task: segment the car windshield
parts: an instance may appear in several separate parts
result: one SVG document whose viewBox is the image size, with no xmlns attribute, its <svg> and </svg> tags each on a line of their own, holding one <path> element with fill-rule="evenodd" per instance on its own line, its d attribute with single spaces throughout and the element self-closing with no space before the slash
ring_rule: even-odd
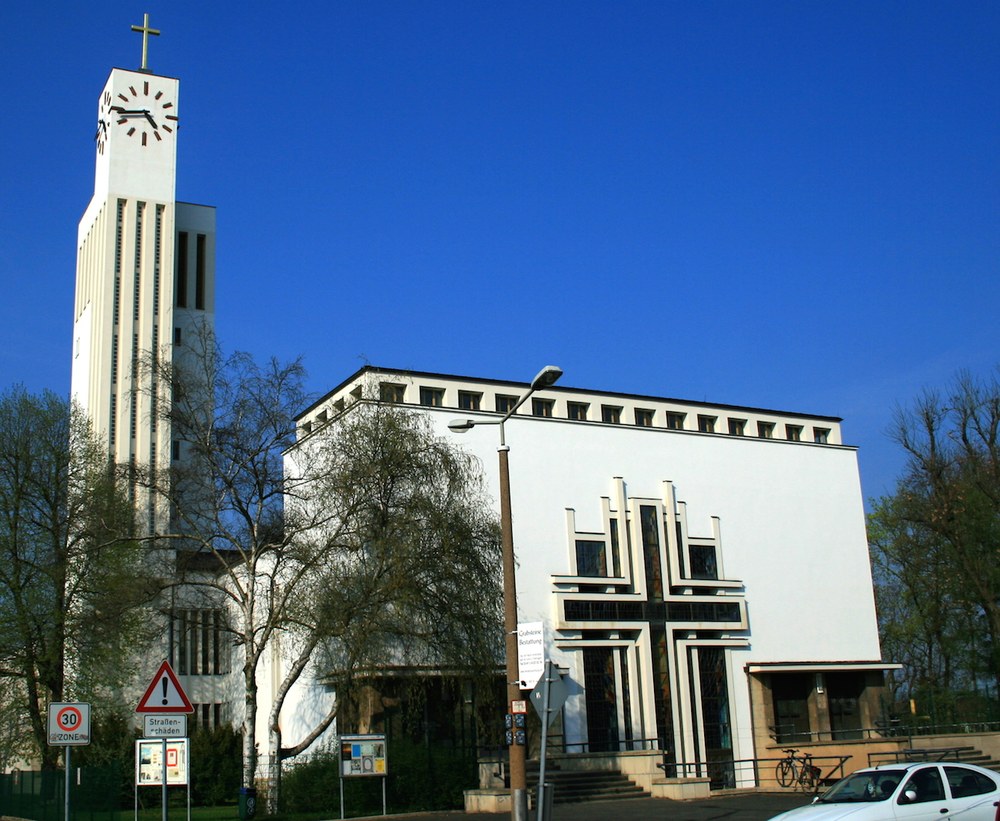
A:
<svg viewBox="0 0 1000 821">
<path fill-rule="evenodd" d="M 872 802 L 888 800 L 905 776 L 905 771 L 888 769 L 884 770 L 863 771 L 855 773 L 834 784 L 830 789 L 819 797 L 818 801 L 824 803 Z"/>
</svg>

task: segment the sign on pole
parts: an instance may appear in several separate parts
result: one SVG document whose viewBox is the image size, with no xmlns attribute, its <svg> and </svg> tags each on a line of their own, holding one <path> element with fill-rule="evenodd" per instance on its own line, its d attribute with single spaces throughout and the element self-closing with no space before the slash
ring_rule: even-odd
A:
<svg viewBox="0 0 1000 821">
<path fill-rule="evenodd" d="M 549 668 L 544 679 L 540 680 L 530 695 L 530 699 L 539 716 L 546 726 L 550 725 L 567 700 L 569 693 L 566 683 L 555 664 L 549 662 Z M 548 688 L 548 695 L 546 704 L 546 688 Z"/>
<path fill-rule="evenodd" d="M 167 660 L 164 660 L 161 664 L 136 708 L 135 713 L 193 713 L 194 709 L 184 690 Z"/>
<path fill-rule="evenodd" d="M 49 705 L 48 718 L 48 745 L 77 746 L 90 744 L 90 703 L 53 703 Z"/>
<path fill-rule="evenodd" d="M 183 714 L 144 714 L 143 737 L 148 738 L 182 738 L 187 736 L 187 716 Z"/>
<path fill-rule="evenodd" d="M 518 624 L 518 653 L 519 685 L 520 689 L 533 689 L 544 671 L 545 664 L 544 641 L 544 631 L 542 622 L 534 622 Z"/>
</svg>

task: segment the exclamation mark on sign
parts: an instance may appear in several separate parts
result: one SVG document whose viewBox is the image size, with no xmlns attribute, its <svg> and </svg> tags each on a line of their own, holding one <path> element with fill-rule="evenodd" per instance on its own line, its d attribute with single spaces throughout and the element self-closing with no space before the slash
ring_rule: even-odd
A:
<svg viewBox="0 0 1000 821">
<path fill-rule="evenodd" d="M 165 674 L 162 679 L 161 684 L 163 695 L 162 703 L 165 707 L 168 703 L 167 694 L 168 678 Z"/>
</svg>

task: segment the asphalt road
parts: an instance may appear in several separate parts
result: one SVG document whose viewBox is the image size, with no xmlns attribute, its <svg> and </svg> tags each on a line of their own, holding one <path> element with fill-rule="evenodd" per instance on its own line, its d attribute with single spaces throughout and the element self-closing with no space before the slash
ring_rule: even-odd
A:
<svg viewBox="0 0 1000 821">
<path fill-rule="evenodd" d="M 743 794 L 733 794 L 692 801 L 675 801 L 651 798 L 608 801 L 594 801 L 554 805 L 551 821 L 645 821 L 659 819 L 666 821 L 766 821 L 781 812 L 811 802 L 811 797 L 793 793 L 765 793 L 750 792 Z M 466 813 L 459 811 L 387 815 L 391 821 L 508 821 L 509 814 Z M 536 813 L 530 812 L 529 821 L 534 821 Z M 372 821 L 384 816 L 371 816 Z"/>
</svg>

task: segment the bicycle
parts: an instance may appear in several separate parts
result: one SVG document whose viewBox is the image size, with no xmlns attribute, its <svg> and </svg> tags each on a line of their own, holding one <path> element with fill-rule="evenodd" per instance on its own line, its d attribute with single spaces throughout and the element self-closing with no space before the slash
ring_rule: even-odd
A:
<svg viewBox="0 0 1000 821">
<path fill-rule="evenodd" d="M 787 756 L 776 765 L 776 778 L 781 787 L 797 787 L 805 793 L 816 792 L 820 784 L 820 768 L 813 765 L 811 754 L 807 753 L 796 757 L 797 749 L 782 749 Z"/>
</svg>

